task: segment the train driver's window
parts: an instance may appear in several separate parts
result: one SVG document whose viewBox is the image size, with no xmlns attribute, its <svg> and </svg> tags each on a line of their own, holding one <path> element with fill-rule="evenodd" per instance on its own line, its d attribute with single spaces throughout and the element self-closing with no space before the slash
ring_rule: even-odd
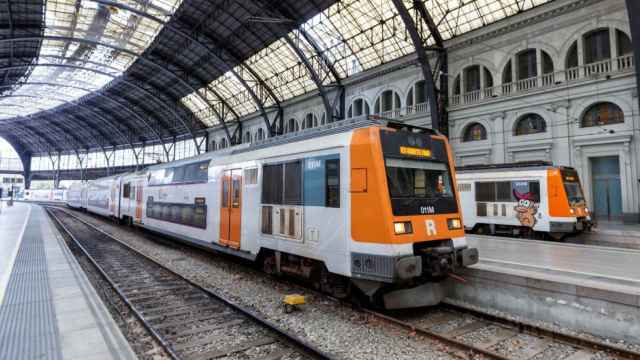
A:
<svg viewBox="0 0 640 360">
<path fill-rule="evenodd" d="M 130 188 L 131 188 L 129 183 L 125 183 L 123 187 L 123 198 L 129 198 L 130 196 Z"/>
</svg>

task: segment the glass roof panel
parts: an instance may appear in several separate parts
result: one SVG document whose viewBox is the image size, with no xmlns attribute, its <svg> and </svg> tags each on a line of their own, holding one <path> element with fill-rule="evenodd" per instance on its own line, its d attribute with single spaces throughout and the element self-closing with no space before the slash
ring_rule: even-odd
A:
<svg viewBox="0 0 640 360">
<path fill-rule="evenodd" d="M 301 26 L 318 46 L 323 54 L 333 65 L 339 76 L 343 78 L 397 59 L 415 51 L 411 38 L 405 28 L 404 24 L 391 0 L 342 0 L 313 17 Z M 423 4 L 432 17 L 442 36 L 446 40 L 500 20 L 531 8 L 554 0 L 423 0 Z M 315 85 L 295 54 L 283 40 L 278 40 L 246 61 L 245 65 L 253 68 L 282 101 L 286 100 L 315 89 Z M 211 83 L 212 87 L 232 89 L 230 96 L 226 96 L 227 91 L 221 92 L 227 101 L 235 106 L 240 115 L 248 114 L 256 110 L 256 106 L 246 90 L 231 85 L 233 77 L 226 74 Z M 418 27 L 430 46 L 434 42 L 425 23 L 421 20 L 412 2 L 405 0 L 405 5 L 415 20 L 421 22 Z M 306 56 L 310 58 L 315 69 L 322 66 L 317 55 L 306 42 L 301 42 L 301 47 Z M 299 38 L 299 31 L 295 30 L 288 35 L 292 38 Z M 322 73 L 323 83 L 335 80 Z"/>
<path fill-rule="evenodd" d="M 61 100 L 72 101 L 86 94 L 87 92 L 63 86 L 82 83 L 82 87 L 90 91 L 100 89 L 114 78 L 122 74 L 151 43 L 162 27 L 162 24 L 139 15 L 130 9 L 141 11 L 154 16 L 163 21 L 167 21 L 180 4 L 182 0 L 119 0 L 117 6 L 104 5 L 92 0 L 46 0 L 44 38 L 42 42 L 37 64 L 25 79 L 20 80 L 24 84 L 0 99 L 0 107 L 11 109 L 18 105 L 23 108 L 15 115 L 26 116 L 59 105 Z M 58 100 L 45 99 L 39 102 L 33 97 L 25 97 L 29 94 L 50 94 L 53 87 Z M 27 85 L 35 82 L 60 84 L 60 86 L 44 85 Z M 11 117 L 3 111 L 0 118 Z"/>
</svg>

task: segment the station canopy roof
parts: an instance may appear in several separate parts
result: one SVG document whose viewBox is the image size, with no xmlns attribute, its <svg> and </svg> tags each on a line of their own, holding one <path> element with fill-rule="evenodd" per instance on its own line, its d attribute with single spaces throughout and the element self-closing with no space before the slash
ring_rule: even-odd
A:
<svg viewBox="0 0 640 360">
<path fill-rule="evenodd" d="M 334 86 L 347 77 L 413 53 L 415 48 L 394 2 L 404 2 L 427 45 L 433 45 L 435 37 L 419 13 L 417 3 L 429 12 L 441 38 L 447 40 L 552 0 L 162 0 L 12 0 L 0 8 L 0 134 L 22 152 L 36 154 L 83 149 L 100 149 L 170 141 L 202 135 L 208 127 L 237 122 L 243 116 L 260 110 L 267 112 L 286 100 L 317 90 L 322 86 Z"/>
</svg>

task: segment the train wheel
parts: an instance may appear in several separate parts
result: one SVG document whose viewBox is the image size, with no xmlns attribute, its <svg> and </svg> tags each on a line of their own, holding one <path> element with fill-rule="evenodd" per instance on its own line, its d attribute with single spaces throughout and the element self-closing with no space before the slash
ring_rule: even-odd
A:
<svg viewBox="0 0 640 360">
<path fill-rule="evenodd" d="M 275 256 L 276 255 L 271 252 L 267 252 L 269 253 L 265 253 L 262 257 L 262 268 L 264 272 L 270 275 L 272 275 L 276 274 L 276 261 Z"/>
<path fill-rule="evenodd" d="M 320 290 L 333 296 L 339 299 L 344 299 L 350 296 L 351 287 L 350 280 L 347 278 L 339 275 L 333 274 L 328 271 L 323 264 L 320 271 Z"/>
</svg>

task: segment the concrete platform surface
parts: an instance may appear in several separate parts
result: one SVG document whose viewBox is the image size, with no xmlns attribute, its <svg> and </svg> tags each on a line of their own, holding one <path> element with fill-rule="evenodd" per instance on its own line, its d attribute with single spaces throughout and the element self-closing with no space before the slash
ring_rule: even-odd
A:
<svg viewBox="0 0 640 360">
<path fill-rule="evenodd" d="M 448 292 L 445 301 L 488 310 L 497 310 L 535 322 L 541 321 L 580 332 L 584 332 L 614 340 L 640 344 L 640 251 L 637 250 L 487 236 L 467 235 L 469 245 L 478 248 L 481 262 L 460 272 L 465 282 L 447 280 Z"/>
<path fill-rule="evenodd" d="M 598 288 L 627 292 L 640 295 L 640 250 L 576 244 L 569 244 L 547 241 L 475 235 L 466 235 L 470 246 L 478 248 L 481 261 L 476 267 L 482 269 L 501 267 L 505 269 L 519 269 L 532 273 L 538 273 L 544 278 L 554 277 L 569 284 L 582 285 L 589 284 Z"/>
<path fill-rule="evenodd" d="M 0 215 L 0 359 L 136 359 L 134 353 L 77 262 L 66 246 L 60 234 L 40 206 L 16 202 L 13 207 L 3 206 Z"/>
</svg>

